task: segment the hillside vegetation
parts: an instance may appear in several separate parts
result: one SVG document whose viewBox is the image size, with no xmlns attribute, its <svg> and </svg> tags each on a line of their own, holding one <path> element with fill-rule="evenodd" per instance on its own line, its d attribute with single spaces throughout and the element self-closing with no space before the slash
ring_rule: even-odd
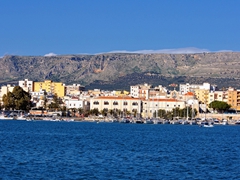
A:
<svg viewBox="0 0 240 180">
<path fill-rule="evenodd" d="M 75 55 L 53 56 L 49 57 L 41 56 L 5 56 L 0 59 L 0 83 L 2 84 L 13 83 L 25 79 L 36 81 L 43 81 L 47 79 L 68 84 L 79 83 L 89 88 L 116 89 L 124 89 L 129 88 L 130 85 L 147 82 L 154 85 L 160 84 L 167 85 L 171 83 L 199 83 L 208 82 L 216 84 L 220 87 L 226 87 L 230 86 L 235 87 L 240 87 L 239 79 L 240 69 L 240 53 L 234 52 L 223 52 L 219 53 L 180 54 L 135 54 L 113 53 L 93 55 Z"/>
</svg>

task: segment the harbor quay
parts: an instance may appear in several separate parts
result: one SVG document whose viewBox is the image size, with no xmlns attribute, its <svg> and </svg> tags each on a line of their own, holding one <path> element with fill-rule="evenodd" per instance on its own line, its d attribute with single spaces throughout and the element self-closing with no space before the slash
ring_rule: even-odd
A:
<svg viewBox="0 0 240 180">
<path fill-rule="evenodd" d="M 197 116 L 197 118 L 205 119 L 209 119 L 214 118 L 219 120 L 223 120 L 223 119 L 227 120 L 231 120 L 235 121 L 240 120 L 240 114 L 230 114 L 220 113 L 222 114 L 218 113 L 199 113 Z"/>
</svg>

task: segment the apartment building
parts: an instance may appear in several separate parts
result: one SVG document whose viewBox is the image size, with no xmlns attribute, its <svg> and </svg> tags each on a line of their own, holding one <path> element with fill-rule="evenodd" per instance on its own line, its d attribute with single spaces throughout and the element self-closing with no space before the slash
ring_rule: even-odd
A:
<svg viewBox="0 0 240 180">
<path fill-rule="evenodd" d="M 65 86 L 66 94 L 67 95 L 80 95 L 81 91 L 84 91 L 85 89 L 85 87 L 79 84 L 74 84 L 72 85 L 67 85 Z"/>
<path fill-rule="evenodd" d="M 227 92 L 228 94 L 228 99 L 227 103 L 232 106 L 231 107 L 231 108 L 236 110 L 239 111 L 240 109 L 240 90 L 229 87 Z"/>
<path fill-rule="evenodd" d="M 5 86 L 1 86 L 0 93 L 0 102 L 2 102 L 2 99 L 3 95 L 9 93 L 7 92 L 12 92 L 15 86 L 13 86 L 9 84 Z"/>
<path fill-rule="evenodd" d="M 33 88 L 34 82 L 27 79 L 24 80 L 20 81 L 19 80 L 19 85 L 24 91 L 28 92 L 32 92 L 34 88 L 34 86 Z"/>
<path fill-rule="evenodd" d="M 55 93 L 58 97 L 62 97 L 61 98 L 65 96 L 65 87 L 63 83 L 59 82 L 53 82 L 50 80 L 46 80 L 43 82 L 34 82 L 34 91 L 39 92 L 40 90 L 44 90 L 48 93 L 50 93 L 54 95 Z"/>
<path fill-rule="evenodd" d="M 209 104 L 209 95 L 210 91 L 207 89 L 196 89 L 194 90 L 196 98 L 200 101 L 199 102 L 203 103 L 207 105 Z"/>
<path fill-rule="evenodd" d="M 179 86 L 179 90 L 181 94 L 186 94 L 188 92 L 193 92 L 197 89 L 208 90 L 209 92 L 212 88 L 213 91 L 215 91 L 215 86 L 212 86 L 208 83 L 203 83 L 202 85 L 198 84 L 191 84 L 187 83 L 185 84 L 180 84 Z"/>
<path fill-rule="evenodd" d="M 130 86 L 130 93 L 131 97 L 135 98 L 139 98 L 148 99 L 149 97 L 149 89 L 153 87 L 152 86 L 147 84 L 146 82 L 145 84 L 141 85 Z"/>
</svg>

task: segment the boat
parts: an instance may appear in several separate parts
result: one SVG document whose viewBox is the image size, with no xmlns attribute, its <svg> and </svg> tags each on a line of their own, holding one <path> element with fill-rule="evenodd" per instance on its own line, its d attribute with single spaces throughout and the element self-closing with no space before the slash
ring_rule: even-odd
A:
<svg viewBox="0 0 240 180">
<path fill-rule="evenodd" d="M 126 119 L 127 118 L 122 118 L 120 121 L 120 123 L 130 123 L 130 120 Z"/>
<path fill-rule="evenodd" d="M 18 116 L 17 115 L 16 120 L 29 120 L 24 116 Z"/>
<path fill-rule="evenodd" d="M 3 120 L 13 120 L 15 118 L 11 117 L 5 116 L 0 116 L 0 119 Z"/>
<path fill-rule="evenodd" d="M 222 125 L 228 125 L 228 121 L 225 119 L 222 120 Z"/>
<path fill-rule="evenodd" d="M 143 122 L 146 124 L 154 124 L 153 120 L 151 119 L 147 119 Z"/>
<path fill-rule="evenodd" d="M 235 123 L 235 125 L 240 125 L 240 120 L 237 120 Z"/>
<path fill-rule="evenodd" d="M 191 125 L 197 125 L 197 121 L 196 120 L 192 120 L 188 123 Z"/>
<path fill-rule="evenodd" d="M 209 127 L 214 127 L 213 124 L 209 123 L 210 122 L 205 122 L 202 126 L 202 127 L 211 128 Z"/>
<path fill-rule="evenodd" d="M 143 124 L 144 123 L 143 120 L 139 119 L 138 119 L 134 122 L 138 124 Z"/>
<path fill-rule="evenodd" d="M 170 124 L 175 125 L 179 125 L 181 123 L 179 121 L 175 120 L 174 120 L 170 122 Z"/>
</svg>

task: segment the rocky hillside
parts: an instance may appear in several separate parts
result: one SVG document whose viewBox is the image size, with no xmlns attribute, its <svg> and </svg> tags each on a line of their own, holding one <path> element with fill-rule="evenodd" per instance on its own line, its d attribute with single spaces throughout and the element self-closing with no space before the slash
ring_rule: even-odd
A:
<svg viewBox="0 0 240 180">
<path fill-rule="evenodd" d="M 125 89 L 130 87 L 128 86 L 146 82 L 150 83 L 154 85 L 160 84 L 167 85 L 171 83 L 184 83 L 188 82 L 193 83 L 199 83 L 208 82 L 217 84 L 220 87 L 227 86 L 240 87 L 239 79 L 240 69 L 240 53 L 232 52 L 223 52 L 221 53 L 210 53 L 188 54 L 124 54 L 120 53 L 91 55 L 76 55 L 54 56 L 49 57 L 41 56 L 5 56 L 0 59 L 0 84 L 14 83 L 20 80 L 27 79 L 38 81 L 43 81 L 47 79 L 55 81 L 60 81 L 66 84 L 79 83 L 84 85 L 89 88 L 98 87 L 104 89 Z"/>
</svg>

